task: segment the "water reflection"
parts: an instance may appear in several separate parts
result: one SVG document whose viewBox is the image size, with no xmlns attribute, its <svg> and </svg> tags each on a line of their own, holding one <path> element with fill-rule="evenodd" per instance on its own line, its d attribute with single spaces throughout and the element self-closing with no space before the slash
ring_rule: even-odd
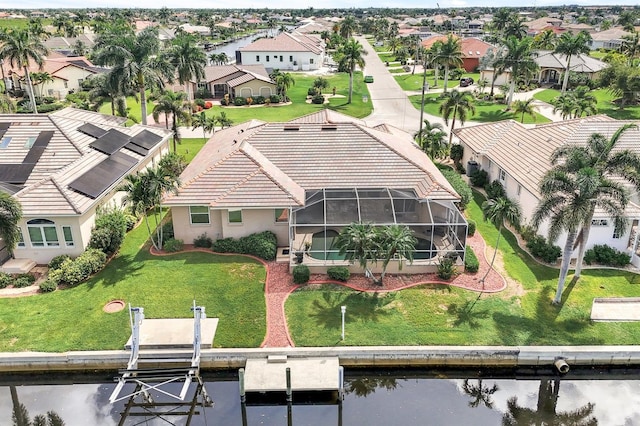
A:
<svg viewBox="0 0 640 426">
<path fill-rule="evenodd" d="M 461 425 L 640 425 L 640 380 L 620 380 L 619 376 L 584 377 L 570 376 L 564 378 L 546 377 L 520 379 L 450 376 L 421 373 L 384 372 L 380 374 L 355 374 L 348 371 L 345 383 L 345 398 L 341 408 L 336 405 L 294 405 L 289 416 L 287 406 L 247 406 L 245 414 L 247 425 L 281 426 L 289 423 L 298 426 L 355 425 Z M 126 401 L 109 405 L 108 399 L 115 385 L 101 378 L 102 383 L 89 383 L 73 384 L 17 385 L 24 380 L 3 384 L 0 376 L 0 425 L 29 425 L 23 420 L 14 420 L 14 412 L 25 413 L 33 420 L 39 415 L 46 417 L 48 412 L 55 412 L 67 426 L 106 425 L 165 425 L 169 424 L 186 425 L 185 418 L 176 416 L 163 419 L 151 416 L 131 418 L 122 418 Z M 196 407 L 199 414 L 193 418 L 192 425 L 243 425 L 243 415 L 238 392 L 238 383 L 228 374 L 205 377 L 207 390 L 216 404 L 211 408 Z"/>
</svg>

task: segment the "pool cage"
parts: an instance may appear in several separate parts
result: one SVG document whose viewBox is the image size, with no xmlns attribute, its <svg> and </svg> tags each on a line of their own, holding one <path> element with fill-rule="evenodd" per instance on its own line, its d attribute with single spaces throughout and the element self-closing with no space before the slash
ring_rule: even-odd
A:
<svg viewBox="0 0 640 426">
<path fill-rule="evenodd" d="M 313 265 L 347 264 L 334 243 L 335 238 L 343 227 L 355 222 L 369 222 L 375 225 L 385 225 L 400 224 L 408 226 L 418 240 L 413 264 L 436 264 L 444 255 L 460 262 L 464 261 L 464 255 L 468 224 L 452 200 L 420 199 L 412 189 L 368 188 L 337 188 L 306 191 L 306 206 L 292 210 L 289 233 L 291 245 L 291 253 L 304 253 L 304 262 Z"/>
</svg>

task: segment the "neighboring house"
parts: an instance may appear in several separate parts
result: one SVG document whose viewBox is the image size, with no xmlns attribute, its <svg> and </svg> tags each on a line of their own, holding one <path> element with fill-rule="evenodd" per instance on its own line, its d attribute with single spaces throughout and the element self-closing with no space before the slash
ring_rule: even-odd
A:
<svg viewBox="0 0 640 426">
<path fill-rule="evenodd" d="M 277 93 L 277 88 L 263 65 L 223 65 L 219 66 L 209 66 L 205 67 L 205 79 L 197 83 L 195 81 L 191 81 L 193 93 L 197 90 L 203 90 L 215 98 L 223 98 L 227 93 L 232 98 L 236 96 L 245 97 L 252 97 L 261 96 L 268 97 Z"/>
<path fill-rule="evenodd" d="M 539 33 L 551 27 L 561 28 L 563 21 L 560 19 L 547 16 L 523 23 L 528 28 L 527 35 L 534 36 Z"/>
<path fill-rule="evenodd" d="M 470 38 L 465 38 L 460 41 L 463 63 L 462 67 L 468 72 L 476 72 L 479 67 L 481 58 L 484 57 L 489 49 L 495 48 L 494 46 L 477 38 L 469 37 Z"/>
<path fill-rule="evenodd" d="M 601 48 L 605 49 L 618 50 L 622 45 L 624 41 L 623 37 L 632 34 L 626 31 L 621 27 L 615 27 L 604 31 L 596 32 L 591 35 L 592 39 L 591 46 L 591 50 L 596 50 Z"/>
<path fill-rule="evenodd" d="M 504 187 L 509 198 L 519 202 L 522 209 L 523 223 L 529 223 L 541 197 L 539 191 L 539 184 L 543 176 L 551 167 L 550 158 L 553 151 L 563 145 L 585 145 L 588 138 L 594 133 L 600 133 L 609 138 L 623 125 L 629 122 L 616 120 L 603 115 L 597 115 L 580 119 L 568 120 L 528 128 L 513 120 L 508 120 L 466 128 L 453 130 L 464 148 L 462 164 L 467 165 L 467 169 L 478 167 L 488 173 L 491 181 L 498 180 Z M 622 233 L 615 229 L 613 222 L 603 211 L 597 211 L 593 221 L 587 248 L 591 248 L 596 244 L 606 244 L 629 254 L 633 265 L 640 268 L 640 248 L 638 244 L 640 225 L 640 205 L 637 193 L 633 192 L 631 202 L 626 211 L 629 225 L 626 232 Z M 616 146 L 616 150 L 630 149 L 640 153 L 640 148 L 637 142 L 640 138 L 640 130 L 630 128 L 621 138 Z M 549 222 L 544 222 L 538 231 L 540 235 L 547 236 Z M 563 247 L 566 233 L 555 243 Z"/>
<path fill-rule="evenodd" d="M 76 45 L 79 42 L 85 47 L 86 51 L 90 51 L 95 44 L 96 35 L 92 33 L 84 33 L 74 37 L 53 36 L 43 41 L 45 45 L 50 51 L 56 51 L 62 53 L 66 56 L 72 56 Z"/>
<path fill-rule="evenodd" d="M 236 53 L 236 62 L 243 65 L 262 65 L 268 69 L 295 70 L 301 69 L 305 71 L 318 69 L 323 65 L 325 57 L 325 42 L 318 36 L 310 34 L 304 34 L 296 32 L 290 33 L 284 32 L 273 38 L 261 38 L 246 46 L 239 49 Z"/>
<path fill-rule="evenodd" d="M 7 114 L 0 116 L 0 190 L 9 193 L 19 201 L 23 210 L 23 218 L 20 223 L 21 241 L 13 253 L 21 268 L 27 269 L 34 264 L 46 264 L 55 256 L 62 254 L 77 256 L 87 248 L 97 209 L 120 204 L 123 195 L 115 190 L 127 175 L 143 169 L 166 153 L 171 132 L 157 127 L 137 125 L 125 128 L 123 118 L 70 108 L 66 108 L 51 114 Z"/>
<path fill-rule="evenodd" d="M 175 237 L 189 243 L 204 234 L 215 240 L 231 237 L 236 238 L 267 230 L 276 233 L 280 254 L 287 250 L 284 260 L 293 264 L 295 253 L 310 245 L 304 263 L 315 271 L 322 271 L 331 265 L 349 265 L 332 244 L 338 232 L 351 222 L 371 222 L 377 224 L 407 224 L 420 240 L 413 265 L 403 260 L 405 273 L 434 271 L 442 255 L 451 255 L 463 262 L 468 224 L 457 208 L 458 195 L 434 164 L 415 144 L 410 134 L 387 125 L 370 128 L 362 121 L 326 109 L 285 123 L 270 123 L 254 120 L 216 132 L 181 175 L 182 185 L 177 194 L 167 196 L 162 204 L 171 208 Z M 398 270 L 398 262 L 388 270 Z"/>
<path fill-rule="evenodd" d="M 32 75 L 35 72 L 48 72 L 53 80 L 38 84 L 34 79 L 34 93 L 35 97 L 50 96 L 59 99 L 64 99 L 67 94 L 75 91 L 79 91 L 84 80 L 98 74 L 109 71 L 105 68 L 95 67 L 85 56 L 69 57 L 60 54 L 52 53 L 44 60 L 42 69 L 34 63 L 30 64 L 29 71 Z M 5 81 L 7 89 L 11 91 L 27 91 L 28 87 L 23 68 L 11 68 L 6 60 L 2 65 L 4 69 Z"/>
<path fill-rule="evenodd" d="M 563 24 L 563 28 L 572 33 L 575 34 L 582 32 L 586 32 L 590 34 L 592 34 L 595 30 L 593 26 L 587 24 L 581 23 L 575 23 L 573 24 Z"/>
<path fill-rule="evenodd" d="M 538 51 L 533 59 L 537 64 L 539 68 L 537 77 L 535 79 L 542 84 L 556 84 L 560 82 L 566 69 L 567 60 L 567 56 L 549 51 Z M 609 65 L 586 54 L 571 55 L 570 71 L 573 72 L 586 75 L 593 80 L 597 78 L 600 72 Z M 510 81 L 510 70 L 507 70 L 499 75 L 496 81 L 497 85 L 504 84 Z M 488 81 L 492 80 L 494 70 L 490 68 L 481 70 L 480 78 Z"/>
</svg>

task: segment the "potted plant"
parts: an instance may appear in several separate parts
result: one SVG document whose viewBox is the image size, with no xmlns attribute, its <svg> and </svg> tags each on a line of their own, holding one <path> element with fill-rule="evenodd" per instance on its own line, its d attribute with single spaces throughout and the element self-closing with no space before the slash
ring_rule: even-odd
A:
<svg viewBox="0 0 640 426">
<path fill-rule="evenodd" d="M 305 241 L 304 244 L 304 254 L 305 252 L 308 256 L 311 246 L 311 242 L 309 241 Z"/>
<path fill-rule="evenodd" d="M 304 252 L 302 251 L 297 251 L 295 252 L 296 262 L 297 264 L 301 264 L 303 261 Z"/>
</svg>

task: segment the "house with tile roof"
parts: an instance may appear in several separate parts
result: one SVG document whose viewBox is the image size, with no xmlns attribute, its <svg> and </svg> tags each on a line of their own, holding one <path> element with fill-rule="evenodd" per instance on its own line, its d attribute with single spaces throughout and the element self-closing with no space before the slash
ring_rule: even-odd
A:
<svg viewBox="0 0 640 426">
<path fill-rule="evenodd" d="M 259 64 L 255 65 L 230 65 L 208 66 L 204 68 L 205 74 L 204 79 L 197 82 L 195 80 L 191 82 L 192 88 L 191 94 L 199 90 L 209 94 L 214 98 L 222 98 L 228 93 L 232 99 L 237 96 L 246 98 L 260 96 L 268 97 L 277 93 L 277 87 L 275 82 L 270 78 L 268 73 L 263 65 Z"/>
<path fill-rule="evenodd" d="M 468 37 L 460 40 L 463 64 L 462 67 L 468 72 L 475 72 L 479 67 L 481 58 L 485 56 L 489 49 L 495 48 L 493 45 L 477 38 L 473 37 Z"/>
<path fill-rule="evenodd" d="M 305 71 L 318 69 L 323 65 L 325 57 L 325 43 L 318 35 L 295 32 L 290 33 L 284 32 L 273 38 L 259 38 L 250 44 L 239 49 L 236 53 L 236 62 L 243 65 L 262 65 L 268 69 L 293 70 L 301 70 Z"/>
<path fill-rule="evenodd" d="M 605 49 L 616 50 L 620 49 L 624 41 L 624 37 L 632 34 L 621 27 L 613 27 L 607 30 L 592 33 L 591 50 L 596 50 L 601 48 Z"/>
<path fill-rule="evenodd" d="M 488 173 L 490 181 L 499 181 L 503 186 L 509 198 L 519 202 L 522 209 L 523 223 L 529 223 L 534 211 L 540 200 L 539 183 L 546 172 L 551 169 L 550 156 L 555 149 L 564 145 L 585 145 L 591 134 L 600 133 L 609 139 L 621 126 L 631 122 L 616 120 L 604 115 L 599 115 L 582 118 L 527 127 L 513 120 L 508 120 L 471 127 L 453 130 L 464 149 L 462 160 L 468 170 L 478 167 Z M 636 192 L 632 191 L 631 201 L 626 210 L 629 225 L 625 232 L 619 232 L 610 217 L 603 211 L 597 211 L 593 221 L 587 248 L 591 248 L 596 244 L 606 244 L 630 255 L 632 264 L 640 268 L 640 248 L 638 242 L 640 232 L 640 201 Z M 616 145 L 616 150 L 630 149 L 640 153 L 637 142 L 640 137 L 640 129 L 630 129 L 625 132 Z M 549 222 L 545 222 L 538 231 L 540 235 L 547 236 Z M 557 243 L 563 247 L 567 234 L 561 236 Z"/>
<path fill-rule="evenodd" d="M 167 195 L 162 204 L 171 208 L 175 237 L 188 243 L 205 233 L 214 240 L 231 237 L 236 238 L 267 230 L 276 234 L 281 253 L 286 250 L 286 261 L 294 262 L 294 253 L 309 247 L 305 262 L 312 270 L 320 272 L 333 265 L 349 266 L 332 242 L 342 227 L 354 222 L 371 222 L 378 225 L 405 224 L 413 230 L 419 241 L 413 265 L 402 259 L 404 273 L 434 271 L 442 255 L 450 255 L 463 262 L 468 224 L 457 207 L 459 196 L 434 164 L 415 144 L 410 134 L 389 126 L 368 127 L 363 121 L 325 109 L 285 123 L 270 123 L 254 120 L 216 132 L 181 175 L 182 184 L 177 194 Z"/>
<path fill-rule="evenodd" d="M 143 169 L 160 159 L 169 149 L 170 131 L 157 127 L 137 125 L 124 127 L 126 119 L 72 108 L 67 108 L 50 114 L 5 114 L 0 117 L 0 190 L 11 194 L 22 205 L 23 217 L 19 224 L 22 239 L 13 253 L 20 265 L 46 264 L 54 257 L 61 254 L 76 256 L 83 252 L 88 245 L 97 212 L 101 207 L 120 206 L 123 193 L 116 190 L 127 175 Z"/>
</svg>

